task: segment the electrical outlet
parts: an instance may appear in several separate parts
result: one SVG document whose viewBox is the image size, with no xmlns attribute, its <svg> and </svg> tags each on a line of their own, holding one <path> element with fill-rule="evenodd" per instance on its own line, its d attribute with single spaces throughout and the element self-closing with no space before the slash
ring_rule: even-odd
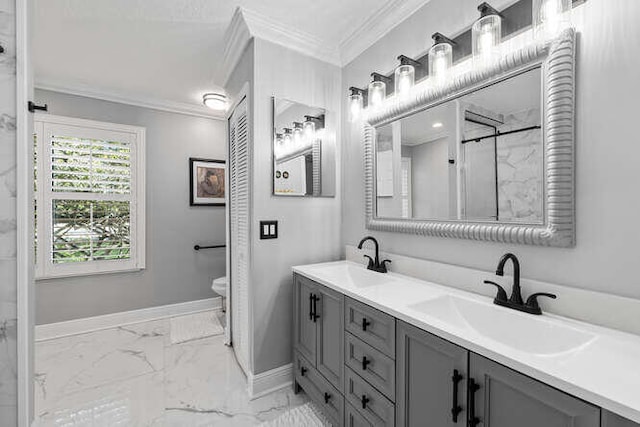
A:
<svg viewBox="0 0 640 427">
<path fill-rule="evenodd" d="M 278 239 L 278 221 L 272 221 L 260 221 L 260 240 L 269 239 Z"/>
</svg>

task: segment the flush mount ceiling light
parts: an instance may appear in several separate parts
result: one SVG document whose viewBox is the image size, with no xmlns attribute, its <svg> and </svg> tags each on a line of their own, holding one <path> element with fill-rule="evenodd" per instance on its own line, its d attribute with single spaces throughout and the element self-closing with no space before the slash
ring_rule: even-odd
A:
<svg viewBox="0 0 640 427">
<path fill-rule="evenodd" d="M 439 128 L 443 127 L 443 123 L 441 122 L 434 122 L 432 125 L 433 128 Z"/>
<path fill-rule="evenodd" d="M 219 93 L 207 93 L 203 95 L 203 104 L 209 108 L 214 110 L 221 111 L 226 110 L 227 106 L 227 99 L 226 95 Z"/>
</svg>

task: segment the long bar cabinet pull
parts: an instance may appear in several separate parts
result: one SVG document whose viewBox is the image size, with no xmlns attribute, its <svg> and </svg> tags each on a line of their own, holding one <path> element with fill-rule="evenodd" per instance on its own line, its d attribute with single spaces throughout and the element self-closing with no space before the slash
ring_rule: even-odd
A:
<svg viewBox="0 0 640 427">
<path fill-rule="evenodd" d="M 480 386 L 470 377 L 468 381 L 469 405 L 469 410 L 468 427 L 476 427 L 480 422 L 480 418 L 476 417 L 475 394 L 480 388 Z"/>
<path fill-rule="evenodd" d="M 452 417 L 452 421 L 457 424 L 459 414 L 461 413 L 463 408 L 459 404 L 458 400 L 459 388 L 459 384 L 463 377 L 457 369 L 454 369 L 452 378 L 453 388 L 453 398 L 451 411 Z"/>
</svg>

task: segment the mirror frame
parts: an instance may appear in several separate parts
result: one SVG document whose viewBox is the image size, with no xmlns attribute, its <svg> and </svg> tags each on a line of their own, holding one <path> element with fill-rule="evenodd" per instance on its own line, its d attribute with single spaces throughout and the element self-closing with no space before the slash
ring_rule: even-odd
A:
<svg viewBox="0 0 640 427">
<path fill-rule="evenodd" d="M 445 85 L 415 90 L 407 100 L 388 100 L 384 105 L 369 112 L 364 124 L 365 202 L 366 227 L 373 230 L 408 233 L 418 235 L 468 239 L 503 243 L 562 247 L 575 247 L 575 73 L 576 31 L 570 27 L 554 39 L 547 41 L 536 41 L 518 50 L 505 55 L 493 65 L 481 68 L 476 68 L 453 79 Z M 542 224 L 528 224 L 466 221 L 462 220 L 422 220 L 377 218 L 375 166 L 375 128 L 435 106 L 537 67 L 542 69 L 544 161 L 544 219 Z"/>
</svg>

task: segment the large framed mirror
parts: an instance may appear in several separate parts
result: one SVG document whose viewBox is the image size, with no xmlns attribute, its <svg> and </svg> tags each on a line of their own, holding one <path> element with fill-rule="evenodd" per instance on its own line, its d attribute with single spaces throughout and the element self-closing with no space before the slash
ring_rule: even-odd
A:
<svg viewBox="0 0 640 427">
<path fill-rule="evenodd" d="M 501 61 L 489 67 L 474 69 L 439 87 L 425 85 L 414 92 L 410 98 L 384 104 L 369 111 L 364 133 L 367 225 L 369 229 L 512 243 L 567 247 L 575 244 L 574 217 L 574 108 L 575 32 L 570 28 L 553 41 L 537 42 L 504 56 Z"/>
<path fill-rule="evenodd" d="M 305 197 L 333 197 L 335 193 L 335 136 L 329 129 L 329 119 L 326 109 L 314 107 L 288 100 L 273 97 L 273 154 L 272 158 L 273 166 L 273 192 L 274 196 Z"/>
</svg>

